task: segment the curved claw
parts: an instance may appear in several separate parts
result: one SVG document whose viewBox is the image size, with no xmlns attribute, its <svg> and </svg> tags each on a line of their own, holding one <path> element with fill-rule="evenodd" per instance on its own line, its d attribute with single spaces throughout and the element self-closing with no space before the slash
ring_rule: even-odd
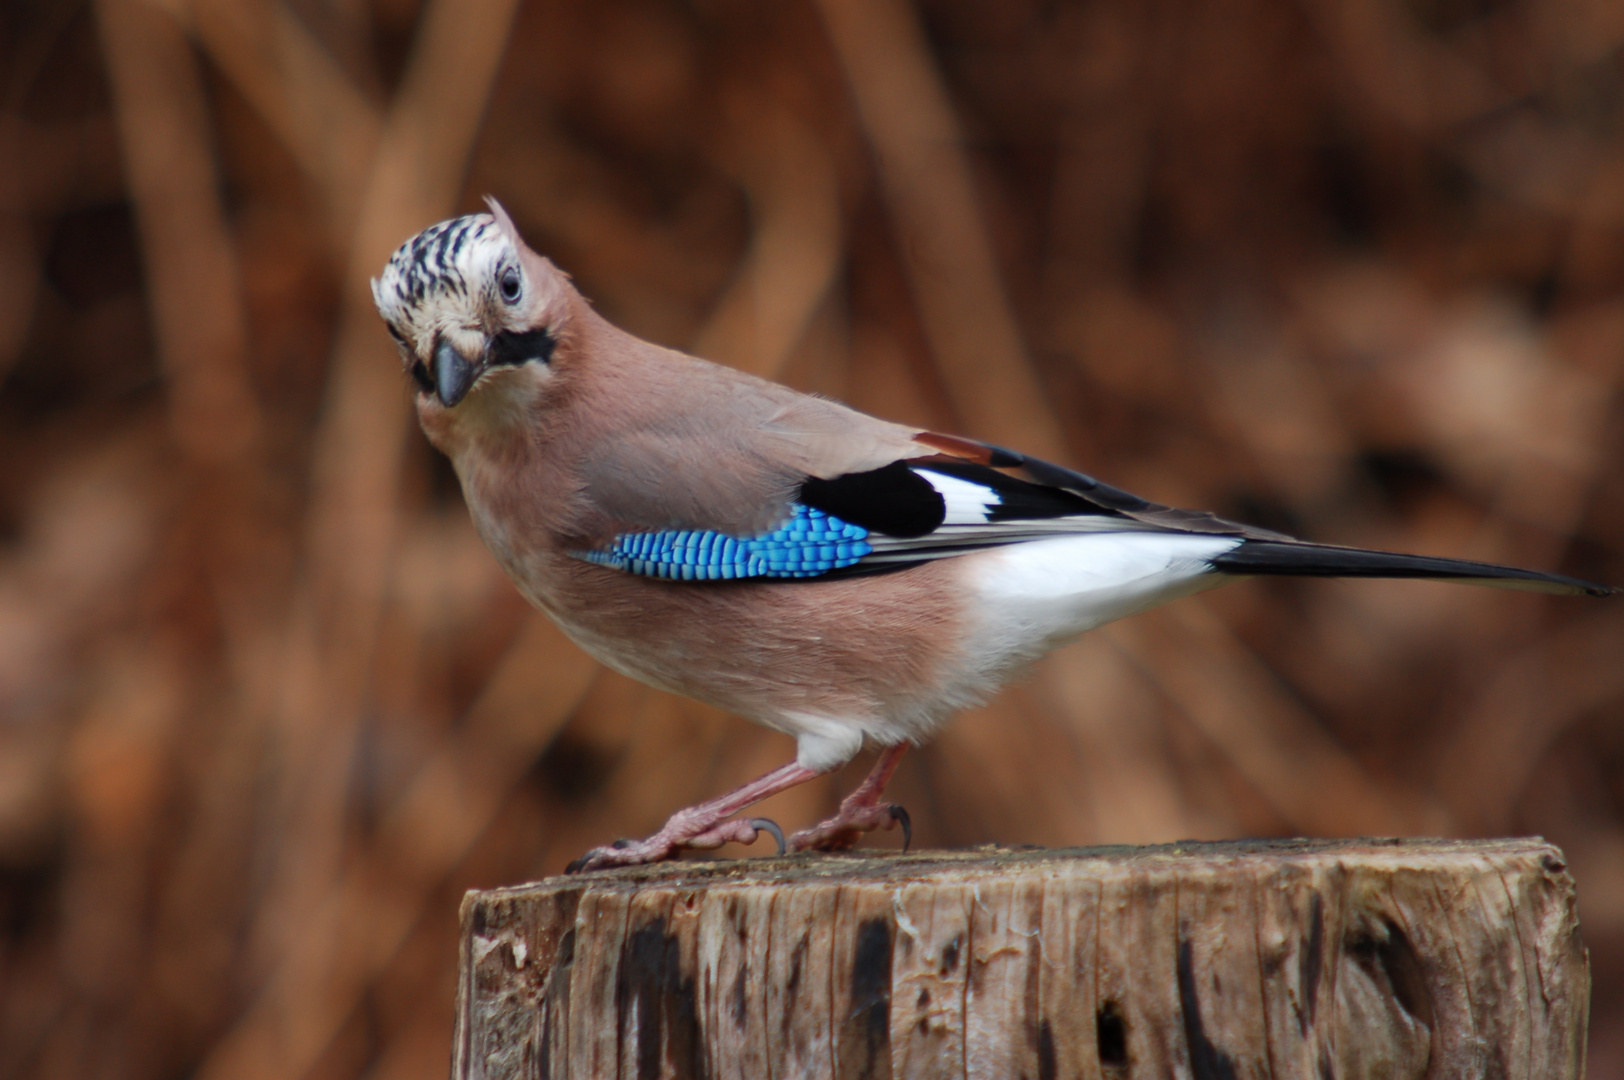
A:
<svg viewBox="0 0 1624 1080">
<path fill-rule="evenodd" d="M 568 864 L 563 872 L 567 875 L 607 866 L 626 865 L 626 861 L 616 859 L 613 853 L 623 851 L 638 846 L 638 842 L 627 838 L 620 838 L 604 846 L 591 849 Z M 647 860 L 630 860 L 634 862 Z"/>
<path fill-rule="evenodd" d="M 777 849 L 775 856 L 782 856 L 787 851 L 785 834 L 779 825 L 771 819 L 763 818 L 749 818 L 749 824 L 758 830 L 768 832 L 776 841 Z"/>
<path fill-rule="evenodd" d="M 910 849 L 912 836 L 911 818 L 908 812 L 902 805 L 892 803 L 888 805 L 888 811 L 893 821 L 900 825 L 903 832 L 904 842 L 901 852 L 905 853 Z"/>
</svg>

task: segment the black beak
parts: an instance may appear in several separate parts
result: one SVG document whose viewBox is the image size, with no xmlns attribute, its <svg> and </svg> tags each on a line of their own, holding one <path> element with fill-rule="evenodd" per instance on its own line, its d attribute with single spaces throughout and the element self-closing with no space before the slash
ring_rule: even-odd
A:
<svg viewBox="0 0 1624 1080">
<path fill-rule="evenodd" d="M 464 398 L 475 380 L 478 370 L 475 364 L 464 357 L 447 340 L 442 339 L 435 351 L 433 361 L 433 376 L 438 397 L 446 407 L 454 407 Z"/>
</svg>

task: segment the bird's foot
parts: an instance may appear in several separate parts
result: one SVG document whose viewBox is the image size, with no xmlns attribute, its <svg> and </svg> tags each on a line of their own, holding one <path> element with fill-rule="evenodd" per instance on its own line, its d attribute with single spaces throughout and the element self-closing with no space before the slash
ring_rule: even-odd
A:
<svg viewBox="0 0 1624 1080">
<path fill-rule="evenodd" d="M 570 864 L 566 872 L 645 864 L 671 858 L 678 850 L 715 848 L 729 842 L 753 843 L 761 831 L 769 832 L 777 841 L 780 855 L 786 849 L 783 833 L 775 823 L 763 818 L 734 818 L 735 814 L 774 794 L 811 779 L 817 774 L 793 761 L 717 798 L 676 812 L 655 835 L 639 841 L 619 841 L 609 846 L 595 848 Z"/>
<path fill-rule="evenodd" d="M 897 804 L 856 800 L 854 796 L 844 801 L 836 815 L 810 828 L 798 831 L 789 838 L 788 845 L 790 851 L 832 851 L 849 849 L 855 845 L 864 833 L 901 826 L 904 840 L 903 851 L 911 845 L 911 820 L 906 809 Z"/>
<path fill-rule="evenodd" d="M 569 873 L 658 862 L 674 857 L 680 850 L 705 850 L 717 848 L 729 842 L 751 845 L 764 831 L 777 841 L 777 854 L 785 853 L 786 843 L 782 829 L 772 820 L 764 818 L 735 818 L 707 824 L 701 816 L 686 809 L 674 815 L 659 832 L 642 840 L 618 840 L 611 844 L 594 848 L 570 863 L 564 872 Z"/>
</svg>

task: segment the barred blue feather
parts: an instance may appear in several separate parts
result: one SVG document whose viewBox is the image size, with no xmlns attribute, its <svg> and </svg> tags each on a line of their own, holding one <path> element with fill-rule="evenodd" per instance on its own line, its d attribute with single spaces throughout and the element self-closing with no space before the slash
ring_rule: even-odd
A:
<svg viewBox="0 0 1624 1080">
<path fill-rule="evenodd" d="M 809 578 L 853 565 L 872 551 L 868 530 L 808 506 L 795 503 L 791 519 L 775 531 L 753 538 L 737 538 L 713 531 L 681 530 L 621 534 L 606 550 L 577 553 L 582 559 L 640 575 L 676 580 L 708 581 L 759 578 Z"/>
</svg>

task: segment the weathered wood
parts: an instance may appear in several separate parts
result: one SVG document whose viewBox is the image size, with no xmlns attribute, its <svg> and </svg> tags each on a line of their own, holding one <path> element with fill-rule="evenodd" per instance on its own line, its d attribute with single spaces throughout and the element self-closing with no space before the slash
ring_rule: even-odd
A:
<svg viewBox="0 0 1624 1080">
<path fill-rule="evenodd" d="M 832 1077 L 1142 1078 L 1580 1077 L 1590 978 L 1562 853 L 1537 839 L 1481 842 L 1256 842 L 1074 850 L 994 850 L 681 863 L 560 878 L 466 896 L 454 1069 L 457 1080 L 576 1077 Z"/>
</svg>

